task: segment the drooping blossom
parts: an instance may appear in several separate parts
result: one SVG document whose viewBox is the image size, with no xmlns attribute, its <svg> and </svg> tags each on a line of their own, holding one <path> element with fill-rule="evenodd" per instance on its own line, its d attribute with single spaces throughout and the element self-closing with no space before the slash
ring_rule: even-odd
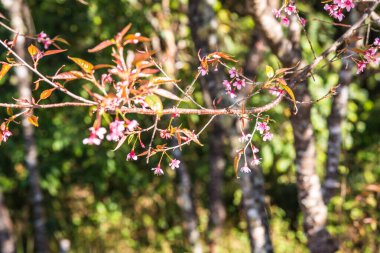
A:
<svg viewBox="0 0 380 253">
<path fill-rule="evenodd" d="M 239 76 L 235 67 L 231 68 L 228 72 L 230 76 L 230 78 L 234 78 Z"/>
<path fill-rule="evenodd" d="M 250 173 L 251 171 L 251 170 L 247 165 L 246 163 L 244 166 L 240 168 L 240 171 L 243 173 Z"/>
<path fill-rule="evenodd" d="M 7 129 L 6 129 L 2 132 L 1 139 L 2 137 L 2 142 L 6 142 L 7 141 L 9 137 L 13 135 L 12 132 L 11 132 Z"/>
<path fill-rule="evenodd" d="M 251 165 L 256 166 L 260 164 L 261 163 L 261 159 L 256 156 L 254 156 L 253 161 L 252 159 Z"/>
<path fill-rule="evenodd" d="M 303 26 L 305 26 L 307 22 L 308 21 L 304 18 L 300 17 L 300 24 Z"/>
<path fill-rule="evenodd" d="M 161 169 L 160 165 L 156 166 L 158 167 L 152 168 L 154 175 L 155 175 L 159 176 L 164 175 L 164 171 Z"/>
<path fill-rule="evenodd" d="M 109 134 L 106 137 L 108 141 L 119 141 L 124 135 L 125 126 L 124 125 L 124 121 L 114 120 L 116 121 L 111 122 L 109 126 L 110 130 Z"/>
<path fill-rule="evenodd" d="M 101 142 L 104 138 L 105 133 L 107 132 L 105 128 L 104 127 L 100 127 L 96 129 L 94 127 L 90 127 L 92 128 L 89 128 L 90 132 L 90 134 L 89 138 L 85 138 L 83 141 L 83 144 L 88 145 L 100 145 Z"/>
<path fill-rule="evenodd" d="M 345 8 L 349 13 L 352 8 L 355 8 L 355 4 L 354 4 L 353 0 L 334 0 L 334 3 L 338 5 L 338 6 L 343 9 Z"/>
<path fill-rule="evenodd" d="M 259 134 L 264 134 L 262 133 L 266 132 L 270 130 L 270 128 L 267 124 L 267 122 L 258 122 L 257 125 L 256 129 L 261 133 Z"/>
<path fill-rule="evenodd" d="M 263 141 L 271 141 L 273 137 L 273 134 L 268 131 L 266 131 L 263 136 Z"/>
<path fill-rule="evenodd" d="M 360 72 L 364 72 L 365 68 L 366 68 L 367 64 L 365 61 L 361 61 L 357 63 L 357 74 L 362 73 Z"/>
<path fill-rule="evenodd" d="M 375 38 L 373 45 L 378 46 L 380 46 L 380 38 Z"/>
<path fill-rule="evenodd" d="M 228 80 L 224 80 L 223 83 L 224 89 L 225 87 L 226 92 L 231 91 L 231 85 L 229 81 Z"/>
<path fill-rule="evenodd" d="M 259 149 L 258 148 L 254 146 L 252 150 L 252 153 L 255 154 L 259 152 Z"/>
<path fill-rule="evenodd" d="M 244 135 L 246 134 L 242 134 L 242 135 L 239 139 L 239 141 L 243 143 L 249 141 L 251 139 L 252 135 L 250 134 Z"/>
<path fill-rule="evenodd" d="M 208 72 L 208 70 L 202 66 L 201 66 L 199 67 L 198 68 L 199 73 L 200 72 L 202 76 L 205 76 Z"/>
<path fill-rule="evenodd" d="M 174 159 L 169 163 L 169 166 L 172 167 L 170 168 L 174 170 L 175 168 L 179 168 L 180 162 L 180 160 Z"/>
<path fill-rule="evenodd" d="M 127 154 L 127 156 L 126 160 L 128 161 L 133 160 L 137 160 L 137 158 L 138 158 L 133 149 Z"/>
<path fill-rule="evenodd" d="M 237 96 L 234 90 L 229 90 L 231 91 L 227 91 L 226 93 L 228 96 L 229 94 L 232 99 L 236 97 Z"/>
<path fill-rule="evenodd" d="M 41 31 L 38 35 L 37 37 L 37 41 L 40 43 L 45 42 L 43 41 L 47 38 L 47 34 L 45 32 Z"/>
<path fill-rule="evenodd" d="M 112 80 L 111 74 L 102 74 L 101 79 L 101 80 L 103 84 L 108 83 L 112 83 L 113 79 Z"/>
<path fill-rule="evenodd" d="M 273 7 L 272 12 L 276 18 L 279 18 L 281 15 L 281 10 L 278 10 L 274 8 Z"/>
<path fill-rule="evenodd" d="M 290 22 L 290 21 L 288 17 L 284 17 L 282 18 L 281 19 L 281 24 L 286 25 L 284 26 L 289 26 Z"/>
</svg>

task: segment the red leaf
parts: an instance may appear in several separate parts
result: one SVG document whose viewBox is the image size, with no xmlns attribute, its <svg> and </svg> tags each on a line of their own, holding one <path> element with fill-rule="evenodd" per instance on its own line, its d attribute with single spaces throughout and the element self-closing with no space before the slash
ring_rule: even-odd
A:
<svg viewBox="0 0 380 253">
<path fill-rule="evenodd" d="M 75 71 L 70 71 L 61 73 L 56 75 L 53 77 L 51 78 L 58 80 L 67 80 L 69 81 L 82 78 L 84 77 L 84 74 L 82 72 L 73 70 Z"/>
<path fill-rule="evenodd" d="M 55 50 L 49 50 L 44 52 L 44 56 L 56 54 L 66 51 L 68 50 L 66 49 L 59 49 Z"/>
<path fill-rule="evenodd" d="M 105 41 L 104 41 L 99 44 L 93 48 L 89 49 L 88 52 L 92 53 L 100 51 L 107 47 L 112 45 L 116 43 L 115 42 L 114 40 L 107 40 Z"/>
</svg>

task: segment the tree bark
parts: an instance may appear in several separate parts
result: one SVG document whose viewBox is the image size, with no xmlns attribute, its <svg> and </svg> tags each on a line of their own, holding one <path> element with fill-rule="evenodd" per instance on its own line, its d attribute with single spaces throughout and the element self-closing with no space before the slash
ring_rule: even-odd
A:
<svg viewBox="0 0 380 253">
<path fill-rule="evenodd" d="M 311 108 L 310 103 L 300 107 L 298 113 L 291 116 L 291 123 L 293 128 L 294 142 L 296 153 L 296 159 L 295 161 L 296 167 L 298 194 L 298 198 L 304 218 L 304 230 L 308 239 L 308 246 L 311 252 L 315 253 L 320 252 L 335 252 L 337 248 L 331 236 L 326 229 L 327 208 L 323 201 L 320 180 L 316 171 L 316 159 L 314 133 L 310 118 Z M 273 16 L 271 9 L 267 1 L 257 0 L 247 0 L 247 8 L 252 15 L 261 31 L 264 35 L 270 47 L 280 60 L 285 67 L 294 67 L 298 62 L 302 62 L 301 52 L 299 40 L 300 38 L 300 26 L 293 21 L 289 29 L 289 39 L 287 39 L 282 31 L 282 28 Z M 310 101 L 310 97 L 306 82 L 297 84 L 293 91 L 298 101 Z M 301 66 L 306 64 L 301 63 Z"/>
<path fill-rule="evenodd" d="M 223 183 L 223 176 L 226 163 L 224 149 L 223 149 L 226 137 L 226 131 L 220 119 L 216 117 L 211 126 L 211 132 L 209 138 L 209 161 L 210 171 L 209 194 L 210 213 L 209 218 L 209 246 L 211 252 L 215 252 L 216 237 L 219 237 L 222 231 L 222 227 L 226 217 L 226 211 L 224 206 L 222 193 Z M 204 55 L 213 51 L 217 51 L 218 47 L 218 40 L 216 31 L 218 26 L 213 7 L 215 1 L 195 0 L 190 0 L 188 16 L 189 18 L 192 37 L 194 42 L 196 51 L 201 50 L 201 54 Z M 200 79 L 203 95 L 206 105 L 210 108 L 214 106 L 213 101 L 221 95 L 221 86 L 224 76 L 220 71 L 216 72 L 210 70 L 208 74 Z"/>
<path fill-rule="evenodd" d="M 0 187 L 0 253 L 14 253 L 16 249 L 15 240 L 13 233 L 13 227 L 11 219 L 7 208 L 5 205 L 2 192 Z"/>
<path fill-rule="evenodd" d="M 23 134 L 25 149 L 25 162 L 28 172 L 29 194 L 29 202 L 31 210 L 34 235 L 34 244 L 35 252 L 40 253 L 44 253 L 49 252 L 47 235 L 45 227 L 45 219 L 43 205 L 43 196 L 40 184 L 37 159 L 37 148 L 34 135 L 34 128 L 28 121 L 25 115 L 22 120 Z M 3 5 L 8 11 L 12 28 L 23 34 L 34 33 L 33 22 L 29 8 L 23 0 L 2 0 Z M 22 98 L 30 100 L 32 96 L 31 90 L 32 76 L 25 66 L 18 66 L 15 70 L 18 81 L 18 87 L 20 98 Z M 26 38 L 19 35 L 15 47 L 16 53 L 24 59 L 28 59 L 26 40 Z"/>
</svg>

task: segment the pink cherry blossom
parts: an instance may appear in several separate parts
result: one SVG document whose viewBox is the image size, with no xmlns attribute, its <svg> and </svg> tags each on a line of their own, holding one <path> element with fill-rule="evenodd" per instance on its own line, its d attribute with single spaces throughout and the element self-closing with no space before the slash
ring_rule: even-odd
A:
<svg viewBox="0 0 380 253">
<path fill-rule="evenodd" d="M 308 21 L 304 18 L 300 17 L 300 24 L 303 26 L 305 26 L 307 22 Z"/>
<path fill-rule="evenodd" d="M 164 172 L 159 165 L 156 167 L 151 169 L 155 172 L 153 172 L 155 176 L 156 175 L 159 176 L 164 175 Z"/>
<path fill-rule="evenodd" d="M 50 38 L 46 38 L 43 43 L 44 45 L 44 49 L 48 49 L 51 44 L 53 44 L 53 42 Z"/>
<path fill-rule="evenodd" d="M 138 158 L 133 149 L 129 152 L 131 153 L 128 153 L 126 160 L 128 161 L 133 160 L 137 160 Z"/>
<path fill-rule="evenodd" d="M 199 73 L 200 72 L 202 76 L 205 76 L 208 72 L 208 70 L 202 66 L 201 66 L 199 67 L 198 68 Z"/>
<path fill-rule="evenodd" d="M 180 114 L 177 112 L 176 112 L 172 114 L 172 118 L 176 118 L 180 117 Z"/>
<path fill-rule="evenodd" d="M 109 134 L 106 137 L 108 141 L 119 141 L 124 135 L 125 126 L 124 125 L 124 121 L 115 120 L 114 122 L 111 122 L 109 126 L 110 130 Z"/>
<path fill-rule="evenodd" d="M 279 18 L 281 15 L 281 10 L 278 10 L 274 8 L 273 7 L 272 12 L 276 18 Z"/>
<path fill-rule="evenodd" d="M 340 3 L 338 5 L 339 7 L 343 9 L 345 8 L 348 12 L 353 8 L 355 7 L 355 5 L 353 1 L 351 0 L 343 0 L 339 1 Z"/>
<path fill-rule="evenodd" d="M 229 92 L 227 91 L 231 91 L 231 85 L 229 81 L 228 80 L 224 80 L 223 82 L 223 86 L 224 86 L 226 91 Z"/>
<path fill-rule="evenodd" d="M 233 83 L 233 87 L 234 86 L 239 90 L 243 87 L 245 87 L 245 79 L 241 79 L 237 78 L 235 82 Z"/>
<path fill-rule="evenodd" d="M 101 79 L 101 80 L 103 84 L 108 83 L 112 83 L 113 79 L 112 80 L 111 74 L 102 74 Z"/>
<path fill-rule="evenodd" d="M 169 166 L 172 167 L 170 168 L 174 170 L 175 168 L 179 168 L 180 162 L 180 160 L 174 159 L 169 163 Z"/>
<path fill-rule="evenodd" d="M 131 132 L 133 131 L 138 127 L 139 123 L 135 120 L 131 120 L 127 121 L 126 129 L 127 127 L 128 131 Z"/>
<path fill-rule="evenodd" d="M 243 173 L 250 173 L 251 171 L 251 170 L 247 165 L 246 163 L 244 166 L 240 168 L 240 171 Z"/>
<path fill-rule="evenodd" d="M 252 135 L 250 134 L 246 134 L 248 135 L 243 134 L 239 139 L 239 141 L 243 143 L 249 141 L 251 139 Z"/>
<path fill-rule="evenodd" d="M 258 148 L 254 146 L 252 150 L 252 153 L 255 154 L 259 152 L 259 149 Z"/>
<path fill-rule="evenodd" d="M 261 163 L 261 159 L 256 156 L 254 156 L 253 161 L 252 159 L 251 165 L 256 166 L 260 164 Z"/>
<path fill-rule="evenodd" d="M 378 46 L 380 45 L 380 38 L 375 38 L 373 45 Z"/>
<path fill-rule="evenodd" d="M 285 7 L 284 11 L 290 16 L 291 15 L 294 13 L 296 13 L 296 6 L 294 4 L 290 4 L 286 7 Z"/>
<path fill-rule="evenodd" d="M 164 139 L 170 139 L 172 137 L 169 130 L 165 129 L 166 130 L 161 130 L 160 135 L 161 138 Z"/>
<path fill-rule="evenodd" d="M 290 21 L 288 17 L 283 17 L 281 20 L 281 24 L 286 25 L 284 26 L 289 26 L 290 22 Z"/>
<path fill-rule="evenodd" d="M 231 68 L 228 72 L 230 76 L 230 78 L 234 78 L 239 76 L 235 67 Z"/>
<path fill-rule="evenodd" d="M 40 43 L 45 42 L 43 41 L 47 38 L 47 34 L 45 32 L 41 31 L 38 35 L 37 37 L 37 41 Z"/>
<path fill-rule="evenodd" d="M 9 137 L 13 135 L 8 129 L 5 129 L 2 133 L 1 138 L 2 136 L 2 141 L 5 142 L 7 141 Z"/>
<path fill-rule="evenodd" d="M 275 87 L 270 89 L 269 88 L 269 93 L 273 95 L 277 96 L 281 95 L 285 93 L 285 91 Z"/>
<path fill-rule="evenodd" d="M 102 139 L 103 140 L 104 138 L 104 134 L 107 132 L 105 128 L 103 127 L 102 127 L 95 129 L 94 127 L 90 127 L 92 128 L 89 128 L 90 132 L 90 134 L 89 138 L 85 138 L 83 141 L 83 144 L 88 145 L 100 145 Z"/>
<path fill-rule="evenodd" d="M 260 134 L 264 134 L 262 133 L 266 132 L 270 130 L 270 128 L 267 124 L 267 122 L 258 122 L 257 125 L 256 130 L 260 132 Z"/>
<path fill-rule="evenodd" d="M 232 91 L 227 91 L 226 93 L 228 96 L 229 94 L 232 99 L 236 97 L 237 96 L 234 90 L 230 90 Z"/>
<path fill-rule="evenodd" d="M 268 141 L 266 140 L 271 141 L 273 137 L 273 134 L 268 131 L 266 131 L 263 136 L 263 141 Z"/>
<path fill-rule="evenodd" d="M 360 72 L 364 72 L 365 69 L 367 65 L 368 64 L 364 61 L 361 61 L 357 63 L 357 69 L 358 67 L 357 72 L 357 74 L 362 73 Z"/>
</svg>

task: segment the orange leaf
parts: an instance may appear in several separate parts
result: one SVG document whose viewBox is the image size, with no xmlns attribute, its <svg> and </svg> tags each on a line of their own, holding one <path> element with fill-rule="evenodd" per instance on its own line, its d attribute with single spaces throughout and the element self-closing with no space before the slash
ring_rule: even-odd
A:
<svg viewBox="0 0 380 253">
<path fill-rule="evenodd" d="M 51 88 L 53 89 L 44 90 L 40 95 L 40 100 L 42 100 L 46 99 L 51 96 L 52 92 L 57 88 Z"/>
<path fill-rule="evenodd" d="M 0 73 L 0 80 L 3 78 L 12 66 L 6 63 L 5 62 L 2 66 Z"/>
<path fill-rule="evenodd" d="M 94 68 L 94 66 L 90 63 L 82 59 L 78 58 L 70 57 L 71 56 L 67 57 L 74 62 L 79 66 L 87 73 L 91 74 L 93 72 Z"/>
<path fill-rule="evenodd" d="M 82 72 L 73 70 L 75 71 L 71 71 L 60 73 L 54 76 L 53 79 L 60 80 L 67 80 L 69 81 L 82 78 L 84 77 L 84 74 Z"/>
<path fill-rule="evenodd" d="M 88 52 L 92 53 L 100 51 L 107 47 L 112 45 L 116 43 L 115 42 L 114 40 L 107 40 L 105 41 L 104 41 L 99 44 L 93 48 L 89 49 Z"/>
<path fill-rule="evenodd" d="M 103 68 L 112 68 L 115 66 L 108 64 L 97 64 L 99 65 L 95 65 L 93 69 L 95 70 Z"/>
<path fill-rule="evenodd" d="M 241 156 L 243 152 L 243 150 L 240 150 L 234 158 L 234 170 L 236 178 L 239 179 L 239 178 L 238 174 L 239 162 L 241 158 Z"/>
<path fill-rule="evenodd" d="M 55 50 L 49 50 L 44 52 L 44 56 L 56 54 L 66 51 L 68 50 L 66 49 L 59 49 Z"/>
<path fill-rule="evenodd" d="M 38 48 L 32 44 L 28 47 L 28 51 L 34 61 L 35 58 L 40 52 Z"/>
<path fill-rule="evenodd" d="M 40 126 L 39 125 L 38 121 L 38 117 L 34 115 L 33 115 L 29 117 L 28 116 L 28 121 L 33 125 L 36 127 Z"/>
</svg>

